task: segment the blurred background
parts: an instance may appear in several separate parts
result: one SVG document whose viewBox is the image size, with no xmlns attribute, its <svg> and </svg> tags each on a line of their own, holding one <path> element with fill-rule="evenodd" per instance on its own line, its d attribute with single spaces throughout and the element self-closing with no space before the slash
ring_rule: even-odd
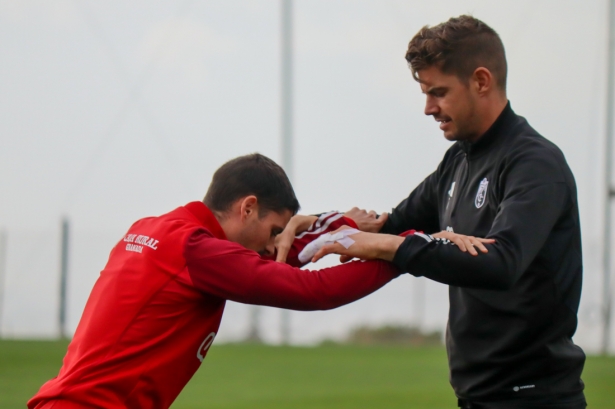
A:
<svg viewBox="0 0 615 409">
<path fill-rule="evenodd" d="M 57 338 L 60 334 L 59 324 L 62 219 L 69 223 L 66 300 L 66 326 L 69 337 L 74 332 L 90 290 L 113 247 L 133 221 L 145 216 L 162 214 L 189 201 L 202 199 L 214 170 L 230 158 L 257 151 L 281 162 L 282 46 L 280 2 L 275 0 L 159 1 L 0 0 L 0 335 L 5 338 Z M 436 167 L 449 145 L 432 119 L 423 115 L 424 99 L 403 58 L 408 41 L 424 24 L 435 25 L 453 16 L 469 13 L 491 25 L 503 38 L 509 63 L 508 92 L 513 109 L 562 149 L 576 177 L 582 222 L 585 274 L 576 342 L 589 352 L 600 351 L 604 300 L 602 262 L 605 190 L 604 164 L 607 81 L 607 1 L 537 0 L 498 1 L 296 0 L 292 10 L 292 80 L 293 180 L 304 214 L 358 206 L 383 212 L 391 209 Z M 427 332 L 444 330 L 448 307 L 447 286 L 405 275 L 369 297 L 331 312 L 289 313 L 289 344 L 312 345 L 327 339 L 341 340 L 359 326 L 412 326 Z M 282 343 L 281 310 L 228 303 L 217 342 L 241 341 L 254 330 L 265 343 Z M 333 257 L 318 263 L 319 268 L 337 263 Z"/>
</svg>

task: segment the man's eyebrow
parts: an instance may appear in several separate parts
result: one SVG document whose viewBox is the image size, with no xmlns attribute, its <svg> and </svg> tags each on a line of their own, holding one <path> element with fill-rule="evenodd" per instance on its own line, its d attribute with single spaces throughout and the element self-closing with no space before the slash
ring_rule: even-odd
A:
<svg viewBox="0 0 615 409">
<path fill-rule="evenodd" d="M 425 91 L 422 93 L 429 94 L 433 94 L 442 92 L 447 90 L 447 87 L 441 86 L 437 87 L 431 87 L 429 88 Z"/>
</svg>

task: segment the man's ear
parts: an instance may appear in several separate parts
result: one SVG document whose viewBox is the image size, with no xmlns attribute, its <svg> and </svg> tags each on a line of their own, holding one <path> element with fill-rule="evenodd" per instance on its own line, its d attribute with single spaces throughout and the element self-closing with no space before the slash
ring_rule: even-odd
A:
<svg viewBox="0 0 615 409">
<path fill-rule="evenodd" d="M 248 218 L 258 214 L 258 201 L 256 196 L 251 195 L 241 199 L 240 211 L 241 213 L 241 221 L 243 222 Z"/>
<path fill-rule="evenodd" d="M 472 81 L 478 94 L 482 95 L 486 95 L 493 86 L 494 85 L 494 81 L 492 73 L 488 69 L 484 67 L 478 67 L 474 72 L 472 76 Z"/>
</svg>

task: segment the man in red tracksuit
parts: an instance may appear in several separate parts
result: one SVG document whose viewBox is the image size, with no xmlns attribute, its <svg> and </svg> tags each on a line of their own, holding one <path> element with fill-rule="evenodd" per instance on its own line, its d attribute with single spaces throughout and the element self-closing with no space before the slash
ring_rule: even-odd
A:
<svg viewBox="0 0 615 409">
<path fill-rule="evenodd" d="M 230 160 L 216 172 L 203 202 L 192 202 L 161 216 L 141 219 L 132 226 L 111 252 L 108 262 L 92 291 L 58 376 L 48 381 L 28 403 L 29 409 L 134 408 L 168 408 L 201 364 L 218 331 L 226 300 L 300 310 L 319 310 L 335 308 L 361 298 L 381 287 L 399 274 L 391 264 L 381 261 L 356 262 L 318 271 L 308 271 L 266 259 L 273 256 L 275 236 L 282 231 L 299 207 L 295 194 L 283 170 L 271 160 L 258 153 Z M 353 222 L 337 212 L 320 216 L 312 225 L 313 218 L 293 220 L 298 231 L 306 230 L 291 250 L 289 260 L 296 260 L 300 247 L 319 235 Z"/>
</svg>

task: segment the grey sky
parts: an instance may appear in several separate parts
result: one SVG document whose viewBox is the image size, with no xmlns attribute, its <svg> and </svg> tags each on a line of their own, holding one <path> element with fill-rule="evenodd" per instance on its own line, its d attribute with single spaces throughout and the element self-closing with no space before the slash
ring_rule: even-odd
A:
<svg viewBox="0 0 615 409">
<path fill-rule="evenodd" d="M 88 291 L 114 242 L 136 218 L 162 213 L 186 202 L 202 198 L 214 170 L 229 158 L 257 151 L 279 160 L 279 1 L 268 1 L 21 1 L 0 0 L 0 224 L 9 230 L 7 300 L 3 323 L 6 334 L 41 335 L 53 333 L 59 217 L 65 213 L 72 219 L 75 241 L 71 263 L 71 326 L 75 326 Z M 597 347 L 601 287 L 600 258 L 601 245 L 606 33 L 606 1 L 387 1 L 295 0 L 295 119 L 296 151 L 295 186 L 305 213 L 348 208 L 355 205 L 387 212 L 436 167 L 448 146 L 435 122 L 422 114 L 424 100 L 403 59 L 407 42 L 422 25 L 439 23 L 456 14 L 471 13 L 498 30 L 505 44 L 509 65 L 509 96 L 514 110 L 563 150 L 578 181 L 586 272 L 578 342 L 590 349 Z M 363 301 L 330 313 L 293 313 L 296 342 L 311 342 L 325 335 L 338 336 L 357 322 L 413 322 L 417 292 L 426 287 L 423 325 L 440 328 L 446 320 L 446 287 L 405 277 Z M 247 317 L 245 306 L 231 305 L 223 328 L 229 339 L 241 336 Z M 277 310 L 263 312 L 264 327 L 271 342 L 277 340 Z"/>
</svg>

